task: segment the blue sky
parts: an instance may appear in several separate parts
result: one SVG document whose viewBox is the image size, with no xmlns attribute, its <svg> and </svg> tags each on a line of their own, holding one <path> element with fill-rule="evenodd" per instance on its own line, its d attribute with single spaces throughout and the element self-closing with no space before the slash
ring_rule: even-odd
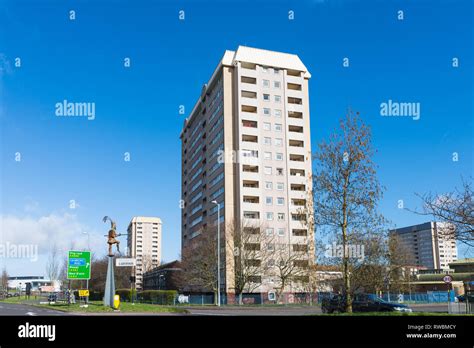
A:
<svg viewBox="0 0 474 348">
<path fill-rule="evenodd" d="M 372 128 L 380 181 L 387 189 L 381 205 L 382 213 L 398 227 L 429 220 L 397 208 L 398 200 L 402 199 L 406 207 L 416 208 L 420 202 L 413 193 L 431 191 L 442 193 L 459 185 L 461 176 L 468 177 L 473 173 L 473 6 L 471 1 L 228 1 L 219 3 L 208 1 L 0 1 L 0 51 L 1 197 L 2 233 L 18 243 L 37 239 L 42 253 L 55 242 L 67 248 L 73 241 L 76 247 L 83 247 L 86 239 L 82 231 L 90 232 L 92 249 L 105 254 L 103 215 L 116 219 L 120 231 L 125 232 L 132 216 L 157 216 L 163 219 L 163 258 L 168 261 L 178 257 L 180 246 L 180 131 L 185 117 L 178 112 L 181 104 L 189 112 L 225 50 L 243 45 L 297 54 L 312 73 L 310 84 L 310 105 L 313 148 L 331 133 L 349 106 L 358 111 Z M 76 102 L 95 102 L 96 119 L 55 117 L 55 103 L 65 100 Z M 420 102 L 421 118 L 417 122 L 409 118 L 380 116 L 380 103 L 390 100 L 402 102 Z M 43 255 L 38 262 L 8 260 L 6 264 L 13 273 L 43 273 L 45 259 Z M 131 58 L 131 68 L 124 68 L 125 57 Z M 342 61 L 346 56 L 351 61 L 348 68 L 343 67 Z M 461 248 L 460 258 L 474 253 Z M 185 10 L 185 21 L 179 21 L 179 10 Z M 404 21 L 397 20 L 398 10 L 404 11 Z M 459 58 L 459 68 L 452 67 L 453 57 Z M 75 21 L 69 19 L 69 10 L 77 12 Z M 69 209 L 69 200 L 76 200 L 76 209 Z M 124 161 L 124 152 L 130 152 L 131 162 Z M 294 10 L 295 20 L 288 20 L 289 10 Z M 459 154 L 459 162 L 452 161 L 453 151 Z M 21 162 L 14 161 L 16 152 L 21 152 Z M 21 67 L 14 67 L 17 56 L 21 59 Z"/>
</svg>

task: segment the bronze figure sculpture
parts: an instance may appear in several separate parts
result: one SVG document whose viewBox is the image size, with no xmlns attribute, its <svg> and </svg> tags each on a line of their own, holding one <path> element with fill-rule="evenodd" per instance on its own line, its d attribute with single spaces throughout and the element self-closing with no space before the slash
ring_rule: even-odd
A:
<svg viewBox="0 0 474 348">
<path fill-rule="evenodd" d="M 113 256 L 112 249 L 112 247 L 115 243 L 118 253 L 121 254 L 119 247 L 120 242 L 115 238 L 118 237 L 122 235 L 123 234 L 117 234 L 116 229 L 116 224 L 110 217 L 106 216 L 103 219 L 104 224 L 108 219 L 110 221 L 111 225 L 111 227 L 109 231 L 107 236 L 108 238 L 107 242 L 108 244 L 108 254 L 109 256 Z"/>
</svg>

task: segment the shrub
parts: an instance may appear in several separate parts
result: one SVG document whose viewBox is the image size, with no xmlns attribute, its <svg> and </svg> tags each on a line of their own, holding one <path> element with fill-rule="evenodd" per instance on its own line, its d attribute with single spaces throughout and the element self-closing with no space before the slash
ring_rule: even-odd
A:
<svg viewBox="0 0 474 348">
<path fill-rule="evenodd" d="M 167 305 L 173 305 L 175 299 L 177 295 L 177 290 L 146 290 L 138 293 L 138 298 L 141 302 L 145 302 L 154 304 Z"/>
<path fill-rule="evenodd" d="M 121 301 L 130 302 L 132 301 L 132 290 L 130 289 L 117 289 L 115 293 L 120 296 L 120 299 Z M 133 289 L 133 294 L 136 298 L 136 291 L 137 290 Z"/>
<path fill-rule="evenodd" d="M 89 292 L 89 300 L 92 301 L 102 301 L 104 296 L 104 293 L 102 292 L 91 290 Z"/>
</svg>

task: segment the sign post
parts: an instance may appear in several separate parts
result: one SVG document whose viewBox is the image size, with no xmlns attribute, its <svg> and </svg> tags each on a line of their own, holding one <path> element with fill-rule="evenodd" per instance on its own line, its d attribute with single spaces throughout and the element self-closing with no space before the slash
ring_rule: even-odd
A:
<svg viewBox="0 0 474 348">
<path fill-rule="evenodd" d="M 67 274 L 67 279 L 69 279 L 68 304 L 70 303 L 70 299 L 72 295 L 71 280 L 89 280 L 91 276 L 91 251 L 75 251 L 71 250 L 68 251 Z"/>
<path fill-rule="evenodd" d="M 443 278 L 444 283 L 447 284 L 448 288 L 447 292 L 448 298 L 448 305 L 449 305 L 451 301 L 450 300 L 450 291 L 452 287 L 452 281 L 453 279 L 451 275 L 445 275 Z"/>
<path fill-rule="evenodd" d="M 90 251 L 69 251 L 68 256 L 67 279 L 72 280 L 89 280 L 91 276 L 91 266 L 90 268 L 91 255 Z"/>
<path fill-rule="evenodd" d="M 136 265 L 136 258 L 116 258 L 116 266 L 119 267 L 135 267 Z M 131 297 L 132 305 L 134 305 L 134 295 L 133 286 L 135 282 L 135 278 L 132 274 L 130 277 L 131 289 L 130 288 L 131 293 Z M 131 273 L 134 274 L 134 272 Z"/>
<path fill-rule="evenodd" d="M 136 259 L 134 258 L 116 258 L 116 266 L 119 267 L 132 267 L 136 266 Z"/>
</svg>

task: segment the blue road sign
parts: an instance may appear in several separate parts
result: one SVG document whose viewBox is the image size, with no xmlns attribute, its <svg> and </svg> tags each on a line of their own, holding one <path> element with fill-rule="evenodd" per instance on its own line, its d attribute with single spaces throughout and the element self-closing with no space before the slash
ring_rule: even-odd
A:
<svg viewBox="0 0 474 348">
<path fill-rule="evenodd" d="M 86 260 L 83 258 L 70 258 L 69 261 L 69 265 L 72 266 L 85 266 L 86 264 Z"/>
</svg>

